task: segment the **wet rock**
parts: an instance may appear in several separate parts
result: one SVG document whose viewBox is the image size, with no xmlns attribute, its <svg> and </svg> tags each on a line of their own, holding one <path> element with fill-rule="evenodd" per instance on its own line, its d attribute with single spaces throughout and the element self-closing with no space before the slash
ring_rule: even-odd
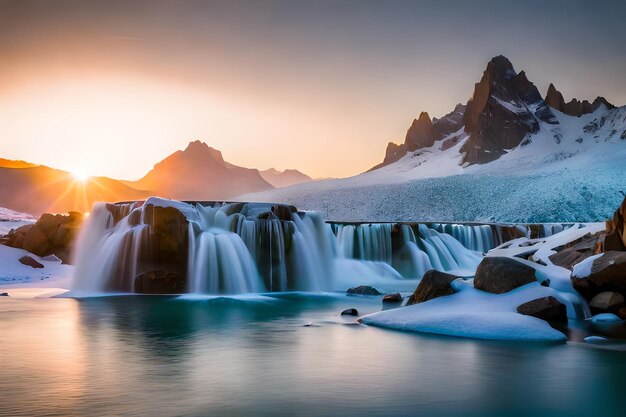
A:
<svg viewBox="0 0 626 417">
<path fill-rule="evenodd" d="M 429 270 L 424 275 L 415 291 L 410 297 L 407 302 L 407 306 L 410 305 L 427 301 L 439 297 L 453 294 L 454 292 L 450 284 L 459 277 L 435 270 Z"/>
<path fill-rule="evenodd" d="M 350 308 L 350 309 L 343 310 L 341 313 L 341 315 L 358 316 L 358 310 L 354 308 Z"/>
<path fill-rule="evenodd" d="M 8 298 L 9 294 L 6 292 L 2 292 L 1 294 L 0 292 L 0 296 L 7 296 Z"/>
<path fill-rule="evenodd" d="M 145 272 L 137 276 L 135 280 L 134 292 L 150 294 L 178 294 L 186 292 L 187 288 L 186 276 L 176 271 L 155 270 L 151 271 Z"/>
<path fill-rule="evenodd" d="M 488 292 L 498 294 L 504 293 L 532 282 L 537 282 L 534 269 L 511 258 L 501 257 L 485 257 L 481 262 L 477 268 L 474 280 L 474 288 Z"/>
<path fill-rule="evenodd" d="M 384 295 L 382 301 L 384 303 L 401 303 L 403 300 L 403 296 L 402 298 L 401 294 L 396 292 L 397 293 L 389 293 Z"/>
<path fill-rule="evenodd" d="M 296 207 L 292 206 L 284 205 L 273 205 L 271 208 L 272 213 L 274 213 L 278 219 L 285 221 L 291 221 L 294 212 L 295 214 L 297 211 Z"/>
<path fill-rule="evenodd" d="M 29 266 L 33 268 L 44 268 L 44 265 L 39 262 L 30 256 L 26 255 L 18 259 L 20 263 Z"/>
<path fill-rule="evenodd" d="M 573 275 L 571 278 L 573 286 L 587 301 L 591 301 L 595 296 L 603 292 L 617 292 L 623 295 L 626 294 L 626 252 L 610 251 L 593 260 L 591 267 L 590 275 L 586 277 L 578 277 Z"/>
<path fill-rule="evenodd" d="M 517 312 L 521 314 L 535 317 L 546 321 L 555 322 L 567 322 L 567 315 L 566 306 L 553 297 L 551 296 L 536 299 L 525 303 L 517 307 Z"/>
<path fill-rule="evenodd" d="M 346 293 L 349 295 L 357 295 L 376 296 L 383 295 L 379 291 L 374 288 L 370 286 L 359 286 L 348 289 Z"/>
</svg>

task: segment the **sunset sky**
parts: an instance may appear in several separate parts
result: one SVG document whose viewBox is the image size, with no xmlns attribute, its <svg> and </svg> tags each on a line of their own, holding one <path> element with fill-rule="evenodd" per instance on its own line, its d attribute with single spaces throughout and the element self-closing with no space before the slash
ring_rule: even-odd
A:
<svg viewBox="0 0 626 417">
<path fill-rule="evenodd" d="M 0 0 L 0 157 L 26 160 L 69 170 L 128 179 L 140 178 L 159 160 L 197 138 L 222 151 L 227 161 L 252 168 L 296 168 L 316 177 L 340 177 L 358 174 L 382 160 L 387 141 L 401 141 L 413 118 L 423 110 L 438 118 L 469 98 L 489 58 L 503 53 L 544 92 L 552 81 L 565 96 L 592 99 L 601 94 L 616 105 L 626 104 L 626 24 L 626 1 L 295 1 L 56 1 Z"/>
</svg>

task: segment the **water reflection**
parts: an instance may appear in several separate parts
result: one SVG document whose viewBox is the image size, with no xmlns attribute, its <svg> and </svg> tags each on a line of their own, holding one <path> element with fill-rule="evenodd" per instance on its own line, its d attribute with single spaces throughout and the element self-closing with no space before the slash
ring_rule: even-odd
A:
<svg viewBox="0 0 626 417">
<path fill-rule="evenodd" d="M 306 415 L 400 416 L 405 415 L 516 415 L 619 415 L 621 404 L 620 382 L 626 369 L 623 353 L 591 349 L 579 344 L 553 346 L 488 342 L 411 334 L 353 325 L 354 319 L 339 316 L 339 311 L 352 306 L 365 313 L 381 308 L 378 300 L 284 294 L 274 299 L 248 300 L 226 299 L 190 301 L 169 297 L 115 297 L 80 300 L 1 300 L 0 307 L 3 330 L 0 334 L 0 355 L 4 362 L 0 378 L 0 415 L 187 415 Z"/>
</svg>

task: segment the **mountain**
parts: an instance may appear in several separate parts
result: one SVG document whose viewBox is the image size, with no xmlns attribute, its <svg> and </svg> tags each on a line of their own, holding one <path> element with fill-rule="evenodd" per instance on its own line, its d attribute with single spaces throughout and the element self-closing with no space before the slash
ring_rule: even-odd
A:
<svg viewBox="0 0 626 417">
<path fill-rule="evenodd" d="M 0 167 L 0 207 L 4 207 L 34 215 L 39 215 L 45 212 L 65 212 L 70 211 L 89 212 L 95 201 L 117 201 L 143 199 L 149 196 L 146 192 L 134 189 L 119 181 L 104 177 L 92 177 L 84 181 L 78 180 L 69 172 L 27 163 L 28 167 L 19 168 Z"/>
<path fill-rule="evenodd" d="M 615 106 L 610 103 L 603 97 L 599 96 L 591 103 L 586 100 L 581 101 L 575 98 L 566 103 L 561 92 L 557 90 L 555 86 L 551 83 L 547 91 L 545 102 L 551 107 L 568 115 L 579 117 L 585 114 L 593 113 L 602 105 L 609 109 L 615 108 Z"/>
<path fill-rule="evenodd" d="M 568 107 L 563 107 L 553 85 L 545 100 L 523 71 L 518 73 L 507 58 L 498 55 L 489 62 L 466 105 L 456 107 L 454 111 L 440 119 L 431 119 L 425 111 L 412 123 L 402 144 L 388 144 L 383 162 L 367 172 L 347 179 L 311 182 L 288 188 L 240 196 L 240 200 L 277 202 L 294 205 L 302 209 L 319 211 L 329 219 L 349 221 L 465 221 L 530 222 L 600 221 L 611 216 L 614 207 L 622 201 L 626 182 L 626 107 L 615 107 L 600 97 L 591 104 L 591 112 L 570 112 Z"/>
<path fill-rule="evenodd" d="M 262 178 L 274 187 L 279 188 L 285 187 L 310 181 L 313 179 L 305 174 L 295 169 L 288 169 L 281 171 L 272 168 L 259 172 Z"/>
<path fill-rule="evenodd" d="M 1 158 L 0 159 L 0 168 L 30 168 L 37 167 L 38 165 L 27 162 L 20 160 L 12 160 Z"/>
<path fill-rule="evenodd" d="M 126 182 L 126 184 L 136 189 L 148 190 L 152 194 L 174 199 L 187 200 L 227 200 L 239 194 L 275 188 L 262 178 L 258 170 L 240 167 L 224 161 L 221 152 L 200 141 L 195 141 L 188 144 L 187 149 L 177 151 L 160 162 L 140 180 L 133 182 Z"/>
</svg>

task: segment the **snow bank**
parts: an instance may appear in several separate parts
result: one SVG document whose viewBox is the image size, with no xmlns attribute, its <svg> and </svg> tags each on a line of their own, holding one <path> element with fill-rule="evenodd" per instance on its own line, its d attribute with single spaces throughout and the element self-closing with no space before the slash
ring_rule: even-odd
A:
<svg viewBox="0 0 626 417">
<path fill-rule="evenodd" d="M 602 254 L 598 254 L 590 257 L 575 265 L 574 265 L 572 273 L 572 277 L 581 278 L 586 278 L 590 276 L 592 271 L 592 265 L 595 260 L 604 255 Z"/>
<path fill-rule="evenodd" d="M 49 296 L 56 295 L 63 292 L 70 288 L 73 267 L 69 265 L 63 265 L 57 260 L 46 260 L 26 251 L 10 247 L 4 245 L 0 245 L 0 292 L 6 292 L 13 297 L 24 297 Z M 45 266 L 43 268 L 33 268 L 19 262 L 19 258 L 26 255 L 30 256 Z"/>
<path fill-rule="evenodd" d="M 532 317 L 518 314 L 515 309 L 521 304 L 541 297 L 552 296 L 567 305 L 569 301 L 565 299 L 555 290 L 532 283 L 503 294 L 492 294 L 474 289 L 470 282 L 466 282 L 461 285 L 456 285 L 460 292 L 403 308 L 384 311 L 366 316 L 362 319 L 363 324 L 393 329 L 471 338 L 501 340 L 562 342 L 568 340 L 564 334 L 554 329 L 545 321 Z"/>
</svg>

